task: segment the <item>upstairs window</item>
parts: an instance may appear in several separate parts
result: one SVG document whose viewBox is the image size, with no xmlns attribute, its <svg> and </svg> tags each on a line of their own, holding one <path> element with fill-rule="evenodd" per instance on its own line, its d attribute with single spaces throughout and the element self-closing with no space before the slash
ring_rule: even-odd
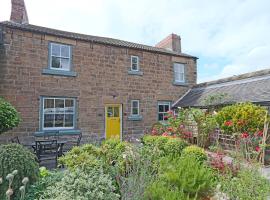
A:
<svg viewBox="0 0 270 200">
<path fill-rule="evenodd" d="M 139 100 L 132 100 L 131 103 L 131 115 L 134 116 L 139 116 Z"/>
<path fill-rule="evenodd" d="M 131 71 L 139 71 L 139 57 L 137 56 L 131 56 Z"/>
<path fill-rule="evenodd" d="M 167 121 L 168 119 L 168 111 L 170 110 L 171 104 L 172 103 L 168 102 L 164 101 L 165 102 L 158 102 L 158 121 Z"/>
<path fill-rule="evenodd" d="M 71 46 L 67 45 L 54 43 L 50 43 L 50 53 L 49 51 L 50 59 L 50 69 L 62 70 L 65 71 L 70 71 L 71 65 Z"/>
<path fill-rule="evenodd" d="M 185 65 L 180 63 L 174 63 L 174 76 L 175 82 L 182 83 L 186 82 L 185 81 Z"/>
</svg>

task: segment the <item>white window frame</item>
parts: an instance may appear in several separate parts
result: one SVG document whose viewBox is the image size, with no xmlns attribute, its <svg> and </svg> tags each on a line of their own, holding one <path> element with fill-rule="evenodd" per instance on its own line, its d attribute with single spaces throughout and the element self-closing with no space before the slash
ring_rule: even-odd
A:
<svg viewBox="0 0 270 200">
<path fill-rule="evenodd" d="M 181 63 L 175 63 L 173 64 L 174 72 L 174 78 L 175 82 L 181 83 L 185 83 L 185 64 Z M 182 67 L 182 69 L 177 69 L 181 67 Z M 184 79 L 179 78 L 181 77 Z"/>
<path fill-rule="evenodd" d="M 137 72 L 140 71 L 139 62 L 139 57 L 137 56 L 133 56 L 132 54 L 131 58 L 131 62 L 130 60 L 131 65 L 130 68 L 131 66 L 131 71 L 133 71 Z M 134 70 L 132 66 L 133 66 L 133 58 L 136 58 L 137 60 L 137 68 L 138 69 Z"/>
<path fill-rule="evenodd" d="M 71 46 L 69 45 L 64 44 L 56 43 L 51 42 L 50 45 L 50 63 L 49 65 L 50 69 L 57 70 L 67 71 L 71 71 L 71 56 L 72 58 L 71 51 Z M 53 57 L 52 53 L 52 49 L 53 45 L 60 46 L 60 56 L 54 56 L 54 57 L 60 58 L 60 67 L 61 65 L 61 58 L 66 59 L 70 60 L 69 61 L 69 68 L 67 69 L 60 68 L 56 68 L 52 66 L 52 57 Z M 68 47 L 69 51 L 69 57 L 62 56 L 61 53 L 61 47 L 63 46 Z"/>
<path fill-rule="evenodd" d="M 138 100 L 131 100 L 131 116 L 139 116 L 140 114 L 140 101 Z M 133 102 L 137 102 L 138 108 L 138 113 L 137 114 L 133 114 L 133 110 L 134 106 L 133 108 Z"/>
<path fill-rule="evenodd" d="M 165 113 L 166 115 L 167 113 L 167 112 L 171 110 L 171 102 L 169 101 L 158 101 L 158 109 L 157 107 L 158 111 L 158 121 L 164 122 L 168 120 L 164 120 Z M 168 111 L 160 112 L 159 110 L 159 106 L 162 105 L 163 106 L 168 105 L 169 106 L 169 110 Z M 159 120 L 159 114 L 163 114 L 163 120 Z"/>
<path fill-rule="evenodd" d="M 76 105 L 75 107 L 76 102 L 75 98 L 68 98 L 70 97 L 65 98 L 61 97 L 62 98 L 58 97 L 43 97 L 42 100 L 43 100 L 42 105 L 42 130 L 64 130 L 73 129 L 75 128 L 76 116 Z M 68 112 L 67 114 L 73 114 L 73 126 L 71 127 L 44 127 L 45 114 L 44 110 L 45 104 L 45 100 L 48 99 L 54 99 L 54 103 L 56 99 L 65 100 L 63 101 L 68 100 L 73 100 L 73 112 Z M 55 111 L 50 114 L 52 114 L 56 115 L 57 113 L 57 111 Z M 64 112 L 64 118 L 66 113 L 65 112 L 64 110 Z M 54 120 L 54 126 L 55 124 L 55 118 Z M 59 113 L 62 114 L 63 114 L 63 113 Z M 65 106 L 64 107 L 65 109 Z"/>
</svg>

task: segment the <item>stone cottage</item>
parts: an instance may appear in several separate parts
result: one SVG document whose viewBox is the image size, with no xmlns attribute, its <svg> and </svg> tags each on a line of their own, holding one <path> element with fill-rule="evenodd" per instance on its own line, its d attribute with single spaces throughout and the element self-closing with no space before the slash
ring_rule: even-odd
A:
<svg viewBox="0 0 270 200">
<path fill-rule="evenodd" d="M 85 138 L 95 134 L 101 137 L 119 137 L 125 139 L 136 137 L 142 134 L 156 122 L 166 120 L 164 117 L 174 101 L 184 94 L 196 84 L 197 72 L 196 57 L 181 52 L 181 38 L 175 34 L 171 34 L 155 46 L 150 46 L 109 38 L 80 34 L 73 32 L 67 32 L 29 24 L 26 8 L 23 0 L 12 0 L 12 7 L 11 16 L 9 21 L 0 22 L 0 95 L 13 104 L 19 112 L 22 120 L 19 126 L 1 137 L 2 141 L 14 136 L 19 136 L 21 140 L 31 137 L 35 134 L 45 134 L 49 132 L 57 131 L 63 134 L 73 132 L 81 132 Z"/>
</svg>

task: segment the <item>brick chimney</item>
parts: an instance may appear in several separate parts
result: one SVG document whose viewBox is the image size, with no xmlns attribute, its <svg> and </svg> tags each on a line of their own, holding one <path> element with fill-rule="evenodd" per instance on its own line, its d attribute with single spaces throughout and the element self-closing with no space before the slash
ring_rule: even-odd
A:
<svg viewBox="0 0 270 200">
<path fill-rule="evenodd" d="M 172 33 L 173 34 L 171 34 L 157 44 L 156 43 L 156 47 L 168 49 L 176 52 L 181 53 L 181 40 L 180 36 Z"/>
<path fill-rule="evenodd" d="M 11 0 L 11 12 L 10 21 L 11 21 L 22 24 L 27 24 L 29 23 L 28 18 L 27 12 L 24 0 Z"/>
</svg>

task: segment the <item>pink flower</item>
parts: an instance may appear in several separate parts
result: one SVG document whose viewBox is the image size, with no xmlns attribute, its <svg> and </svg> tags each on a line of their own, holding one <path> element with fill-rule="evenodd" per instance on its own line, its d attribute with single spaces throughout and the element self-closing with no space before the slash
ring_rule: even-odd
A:
<svg viewBox="0 0 270 200">
<path fill-rule="evenodd" d="M 184 129 L 185 127 L 184 123 L 183 125 L 182 123 L 180 126 L 181 129 Z"/>
<path fill-rule="evenodd" d="M 255 149 L 255 151 L 260 152 L 261 148 L 258 146 L 256 146 Z"/>
<path fill-rule="evenodd" d="M 246 132 L 245 132 L 241 134 L 241 138 L 248 138 L 249 136 L 250 135 Z"/>
<path fill-rule="evenodd" d="M 162 135 L 162 136 L 167 137 L 170 135 L 166 132 L 165 131 Z"/>
<path fill-rule="evenodd" d="M 164 116 L 164 120 L 167 120 L 168 118 L 168 116 Z"/>
<path fill-rule="evenodd" d="M 173 111 L 171 110 L 170 109 L 167 113 L 170 115 L 173 115 Z"/>
</svg>

